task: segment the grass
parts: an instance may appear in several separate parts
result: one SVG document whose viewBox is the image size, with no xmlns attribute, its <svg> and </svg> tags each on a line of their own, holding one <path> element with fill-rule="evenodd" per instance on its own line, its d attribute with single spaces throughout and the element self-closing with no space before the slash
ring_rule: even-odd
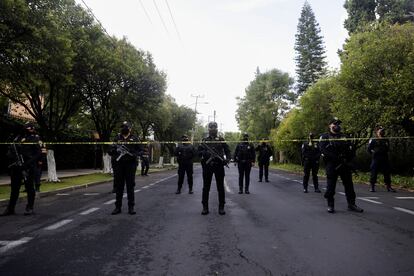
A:
<svg viewBox="0 0 414 276">
<path fill-rule="evenodd" d="M 100 173 L 91 174 L 80 176 L 64 178 L 61 179 L 61 182 L 53 183 L 42 181 L 41 184 L 41 192 L 53 191 L 68 187 L 85 184 L 89 183 L 93 183 L 112 180 L 112 176 L 107 174 Z M 10 193 L 10 185 L 0 185 L 0 199 L 9 199 Z M 23 184 L 20 191 L 21 191 L 20 196 L 26 196 L 26 193 L 21 193 L 25 189 Z"/>
<path fill-rule="evenodd" d="M 392 182 L 392 186 L 395 187 L 402 188 L 410 190 L 414 190 L 414 177 L 397 175 L 393 174 L 395 175 L 391 175 Z M 295 164 L 285 163 L 280 163 L 276 164 L 271 164 L 270 167 L 273 168 L 295 173 L 303 173 L 303 167 L 299 165 Z M 358 172 L 358 175 L 353 174 L 353 179 L 355 183 L 369 184 L 370 174 L 369 172 Z M 382 174 L 378 174 L 378 184 L 384 186 L 383 178 Z M 319 171 L 318 175 L 324 177 L 326 176 L 325 171 L 322 167 Z"/>
<path fill-rule="evenodd" d="M 62 182 L 52 183 L 44 181 L 41 182 L 41 192 L 55 191 L 61 189 L 78 185 L 108 181 L 112 181 L 113 177 L 112 175 L 100 173 L 96 173 L 92 174 L 80 176 L 62 178 L 61 181 Z M 10 185 L 0 185 L 0 200 L 5 199 L 9 199 L 10 195 Z M 154 168 L 150 167 L 149 172 L 150 173 L 158 172 L 167 170 L 175 167 L 167 165 L 163 168 Z M 21 192 L 26 188 L 22 184 L 20 192 L 20 197 L 25 197 L 26 193 Z M 140 175 L 140 167 L 137 170 L 137 175 Z"/>
</svg>

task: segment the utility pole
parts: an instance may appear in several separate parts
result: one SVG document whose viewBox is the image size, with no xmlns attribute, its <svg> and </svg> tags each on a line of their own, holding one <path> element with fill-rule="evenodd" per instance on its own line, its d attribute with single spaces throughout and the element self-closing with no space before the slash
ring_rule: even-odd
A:
<svg viewBox="0 0 414 276">
<path fill-rule="evenodd" d="M 195 125 L 197 121 L 197 106 L 199 102 L 198 101 L 199 98 L 204 98 L 204 95 L 195 95 L 191 94 L 192 99 L 193 98 L 196 98 L 194 110 L 196 118 L 196 122 L 195 122 L 192 130 L 191 141 L 194 141 Z M 203 103 L 199 103 L 202 104 L 208 104 L 208 102 L 201 102 Z"/>
<path fill-rule="evenodd" d="M 214 110 L 213 121 L 216 122 L 216 110 Z"/>
</svg>

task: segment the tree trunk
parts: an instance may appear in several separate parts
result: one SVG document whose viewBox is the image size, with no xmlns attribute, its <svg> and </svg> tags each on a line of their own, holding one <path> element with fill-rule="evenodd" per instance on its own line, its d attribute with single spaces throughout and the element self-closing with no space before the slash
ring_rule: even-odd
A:
<svg viewBox="0 0 414 276">
<path fill-rule="evenodd" d="M 159 158 L 159 164 L 157 166 L 158 168 L 162 168 L 163 166 L 163 162 L 164 158 L 165 157 L 161 156 Z"/>
<path fill-rule="evenodd" d="M 56 164 L 54 156 L 54 150 L 48 149 L 47 152 L 47 160 L 48 174 L 47 181 L 50 182 L 60 182 L 60 180 L 58 178 L 56 170 Z"/>
<path fill-rule="evenodd" d="M 111 160 L 111 156 L 107 153 L 103 153 L 103 173 L 112 173 L 113 171 Z"/>
</svg>

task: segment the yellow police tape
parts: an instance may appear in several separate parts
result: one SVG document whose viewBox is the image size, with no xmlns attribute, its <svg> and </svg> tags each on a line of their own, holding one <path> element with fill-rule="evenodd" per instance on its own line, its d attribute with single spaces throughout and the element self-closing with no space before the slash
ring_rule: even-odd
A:
<svg viewBox="0 0 414 276">
<path fill-rule="evenodd" d="M 72 142 L 46 142 L 42 141 L 38 142 L 0 142 L 0 145 L 23 144 L 40 144 L 45 146 L 50 145 L 102 145 L 125 144 L 139 144 L 143 145 L 150 144 L 175 144 L 186 143 L 190 144 L 211 143 L 241 143 L 246 141 L 222 141 L 218 140 L 208 141 L 203 141 L 197 140 L 199 141 L 149 141 L 127 142 L 84 142 L 80 141 Z M 378 138 L 374 137 L 370 138 L 362 137 L 356 137 L 329 139 L 324 139 L 324 141 L 355 141 L 375 139 L 378 140 L 386 139 L 390 140 L 403 139 L 405 140 L 410 139 L 414 139 L 414 136 L 406 136 L 398 137 L 390 137 Z M 309 139 L 282 139 L 281 142 L 304 142 L 309 141 Z M 276 140 L 249 140 L 250 143 L 276 142 Z M 320 142 L 320 139 L 311 139 L 315 142 Z"/>
</svg>

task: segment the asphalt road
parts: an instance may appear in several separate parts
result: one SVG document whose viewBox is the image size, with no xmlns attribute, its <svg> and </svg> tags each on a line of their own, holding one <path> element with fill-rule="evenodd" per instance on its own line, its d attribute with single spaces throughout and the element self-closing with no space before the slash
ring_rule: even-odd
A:
<svg viewBox="0 0 414 276">
<path fill-rule="evenodd" d="M 405 192 L 388 193 L 383 190 L 376 193 L 368 193 L 368 186 L 357 185 L 357 204 L 366 210 L 363 214 L 348 212 L 342 186 L 338 184 L 335 215 L 327 213 L 325 201 L 321 194 L 312 193 L 304 194 L 301 187 L 301 176 L 279 172 L 270 173 L 270 183 L 258 183 L 258 169 L 252 169 L 250 195 L 238 194 L 238 179 L 236 167 L 226 168 L 226 216 L 218 215 L 217 191 L 213 182 L 210 198 L 210 215 L 201 216 L 201 196 L 202 184 L 200 167 L 195 170 L 195 194 L 189 195 L 186 187 L 181 195 L 175 195 L 177 177 L 173 171 L 154 174 L 147 177 L 137 177 L 136 196 L 136 216 L 127 215 L 125 198 L 123 214 L 111 217 L 114 195 L 110 193 L 111 183 L 39 199 L 35 206 L 36 216 L 23 217 L 24 203 L 17 206 L 18 216 L 0 217 L 0 275 L 229 275 L 414 275 L 414 194 Z"/>
</svg>

